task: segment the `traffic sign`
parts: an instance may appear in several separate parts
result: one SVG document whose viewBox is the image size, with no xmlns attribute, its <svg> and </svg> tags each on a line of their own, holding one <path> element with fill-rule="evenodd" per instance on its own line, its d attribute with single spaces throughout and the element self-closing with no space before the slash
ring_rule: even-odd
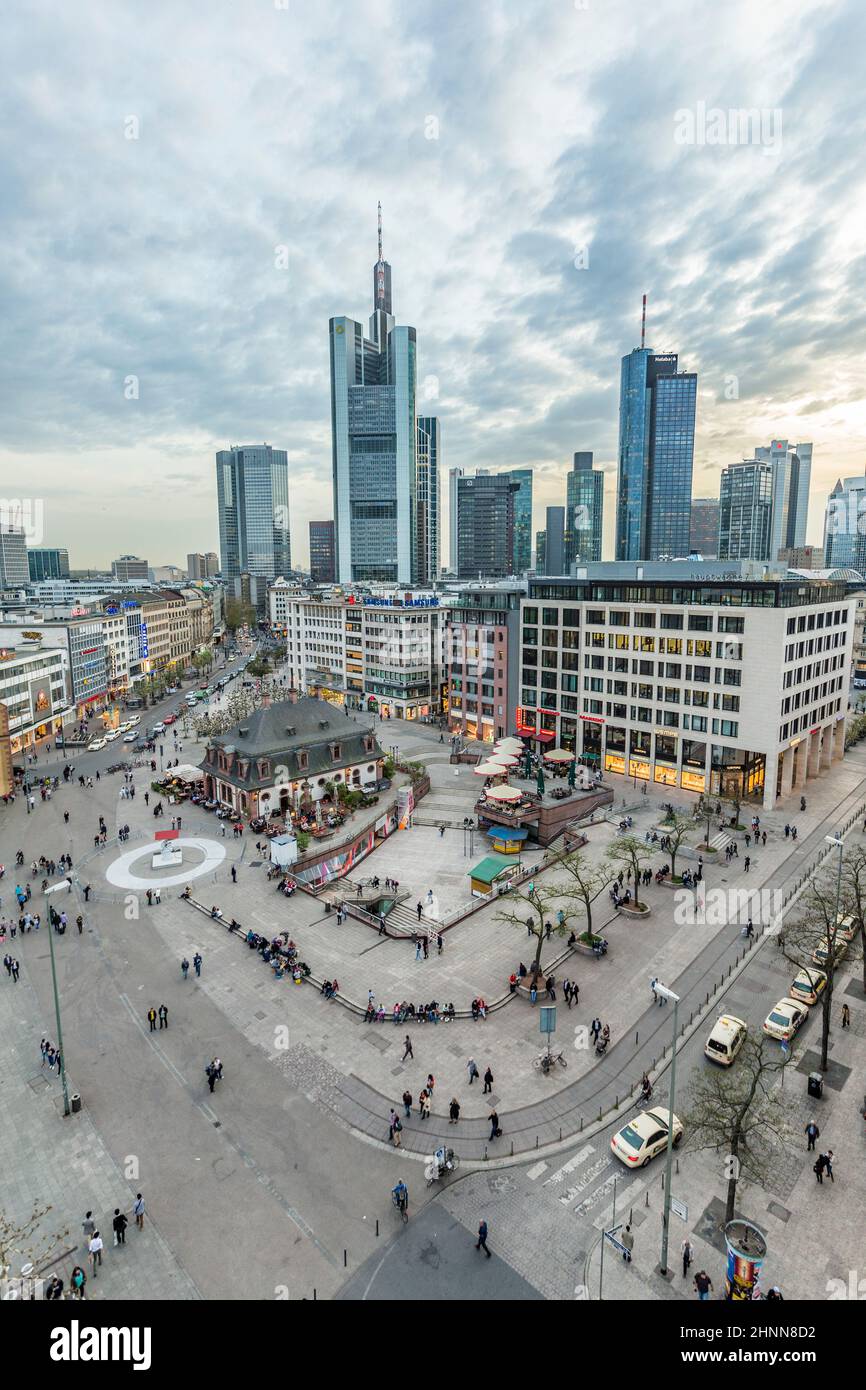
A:
<svg viewBox="0 0 866 1390">
<path fill-rule="evenodd" d="M 688 1222 L 688 1207 L 686 1203 L 679 1199 L 672 1196 L 670 1198 L 670 1209 L 684 1221 Z"/>
<path fill-rule="evenodd" d="M 539 1030 L 544 1034 L 550 1035 L 555 1032 L 556 1022 L 556 1005 L 541 1006 L 539 1013 Z"/>
</svg>

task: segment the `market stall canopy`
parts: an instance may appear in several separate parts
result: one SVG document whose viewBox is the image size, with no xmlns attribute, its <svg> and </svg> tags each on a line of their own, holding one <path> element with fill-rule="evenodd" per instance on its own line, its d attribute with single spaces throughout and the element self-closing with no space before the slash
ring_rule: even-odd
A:
<svg viewBox="0 0 866 1390">
<path fill-rule="evenodd" d="M 513 802 L 521 799 L 523 793 L 517 788 L 506 785 L 492 787 L 486 794 L 488 800 L 507 802 Z"/>
</svg>

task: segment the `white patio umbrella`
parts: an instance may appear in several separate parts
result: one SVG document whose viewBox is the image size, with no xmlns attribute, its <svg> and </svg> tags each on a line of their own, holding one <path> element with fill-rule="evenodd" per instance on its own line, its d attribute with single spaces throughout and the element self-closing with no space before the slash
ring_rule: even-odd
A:
<svg viewBox="0 0 866 1390">
<path fill-rule="evenodd" d="M 486 794 L 488 800 L 504 802 L 513 802 L 520 799 L 523 794 L 519 789 L 506 785 L 500 785 L 492 788 Z"/>
<path fill-rule="evenodd" d="M 508 771 L 508 767 L 502 763 L 485 760 L 474 767 L 473 770 L 474 775 L 486 777 L 491 777 L 499 775 L 506 775 Z"/>
<path fill-rule="evenodd" d="M 559 763 L 563 763 L 575 761 L 575 754 L 563 748 L 555 748 L 543 754 L 544 760 Z"/>
</svg>

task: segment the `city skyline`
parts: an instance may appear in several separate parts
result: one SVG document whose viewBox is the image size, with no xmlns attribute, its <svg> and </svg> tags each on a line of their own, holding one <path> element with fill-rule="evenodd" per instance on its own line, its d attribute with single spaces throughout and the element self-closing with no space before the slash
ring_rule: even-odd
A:
<svg viewBox="0 0 866 1390">
<path fill-rule="evenodd" d="M 619 9 L 474 16 L 470 28 L 455 5 L 390 21 L 391 60 L 381 73 L 379 36 L 360 14 L 252 14 L 239 36 L 227 11 L 202 26 L 157 8 L 134 51 L 121 40 L 129 20 L 123 4 L 109 16 L 86 6 L 73 17 L 15 16 L 10 29 L 17 144 L 6 152 L 7 330 L 11 344 L 0 466 L 46 501 L 43 546 L 69 546 L 76 567 L 107 563 L 106 518 L 122 516 L 123 547 L 165 560 L 217 547 L 210 460 L 236 439 L 274 440 L 289 451 L 294 546 L 305 564 L 307 521 L 327 515 L 330 490 L 327 321 L 342 306 L 366 303 L 375 200 L 382 198 L 402 318 L 419 326 L 419 412 L 438 415 L 445 429 L 443 467 L 534 468 L 536 519 L 559 500 L 575 447 L 591 448 L 605 476 L 606 555 L 613 522 L 619 360 L 637 338 L 641 293 L 649 293 L 648 338 L 660 352 L 672 344 L 700 378 L 693 492 L 716 495 L 720 472 L 762 438 L 812 439 L 815 449 L 809 541 L 820 543 L 821 504 L 838 477 L 861 473 L 866 422 L 857 375 L 862 323 L 842 310 L 854 293 L 862 175 L 834 133 L 859 97 L 853 77 L 832 61 L 843 32 L 849 49 L 865 20 L 851 5 L 817 13 L 804 5 L 762 18 L 759 30 L 722 15 L 708 31 L 697 11 L 668 26 L 630 11 L 626 37 Z M 770 58 L 784 134 L 773 146 L 687 143 L 676 116 L 699 105 L 761 109 Z M 355 55 L 353 70 L 320 80 L 336 24 Z M 33 71 L 33 51 L 65 58 L 52 100 Z M 110 75 L 86 121 L 75 112 L 94 62 Z M 769 191 L 786 208 L 785 225 L 760 213 Z M 485 97 L 492 70 L 509 74 L 496 104 Z M 695 60 L 680 74 L 667 60 L 685 45 Z M 207 65 L 211 81 L 189 83 L 187 65 Z M 62 170 L 28 197 L 31 175 Z M 160 62 L 170 21 L 174 64 Z M 337 113 L 356 110 L 350 137 Z"/>
</svg>

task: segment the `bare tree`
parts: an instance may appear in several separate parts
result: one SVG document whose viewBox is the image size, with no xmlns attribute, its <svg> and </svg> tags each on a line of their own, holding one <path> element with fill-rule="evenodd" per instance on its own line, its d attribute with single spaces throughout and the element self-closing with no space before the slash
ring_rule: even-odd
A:
<svg viewBox="0 0 866 1390">
<path fill-rule="evenodd" d="M 592 935 L 592 909 L 595 899 L 603 892 L 611 877 L 610 870 L 603 865 L 589 864 L 581 852 L 579 850 L 556 856 L 554 861 L 571 879 L 570 891 L 582 905 L 586 918 L 586 932 Z"/>
<path fill-rule="evenodd" d="M 537 942 L 534 961 L 530 973 L 532 981 L 536 982 L 541 973 L 541 954 L 548 927 L 551 935 L 564 936 L 571 918 L 575 916 L 574 902 L 575 893 L 554 884 L 530 884 L 531 891 L 513 890 L 507 895 L 508 909 L 497 913 L 497 920 L 526 930 L 528 935 L 535 938 Z M 555 904 L 563 902 L 569 906 L 556 908 Z"/>
<path fill-rule="evenodd" d="M 668 840 L 667 851 L 670 856 L 672 880 L 676 877 L 675 872 L 676 856 L 691 830 L 693 823 L 692 819 L 676 814 L 670 820 L 665 823 L 664 829 Z"/>
<path fill-rule="evenodd" d="M 811 879 L 802 900 L 800 916 L 786 919 L 782 943 L 783 955 L 799 968 L 820 969 L 826 974 L 826 985 L 821 996 L 822 1015 L 821 1070 L 827 1069 L 832 1017 L 831 1011 L 838 957 L 849 953 L 847 917 L 851 915 L 845 891 L 844 860 L 840 892 L 836 876 Z M 826 946 L 826 959 L 818 965 L 810 960 L 822 938 Z"/>
<path fill-rule="evenodd" d="M 861 978 L 864 994 L 866 994 L 866 849 L 861 846 L 854 846 L 845 853 L 842 873 L 843 891 L 847 905 L 857 927 L 862 968 Z"/>
<path fill-rule="evenodd" d="M 43 1205 L 35 1201 L 29 1216 L 21 1222 L 12 1221 L 0 1207 L 0 1278 L 10 1278 L 14 1264 L 20 1272 L 22 1265 L 31 1264 L 38 1269 L 55 1252 L 57 1245 L 69 1235 L 69 1228 L 51 1234 L 43 1233 L 39 1228 L 44 1219 L 54 1208 L 50 1205 Z"/>
<path fill-rule="evenodd" d="M 634 906 L 639 909 L 645 906 L 640 899 L 640 874 L 652 857 L 652 851 L 645 842 L 632 835 L 626 835 L 612 842 L 607 852 L 607 857 L 611 864 L 620 868 L 624 866 L 630 868 L 634 883 Z"/>
<path fill-rule="evenodd" d="M 687 1112 L 683 1119 L 687 1147 L 693 1150 L 712 1149 L 723 1157 L 727 1185 L 725 1223 L 734 1218 L 739 1178 L 764 1185 L 773 1174 L 779 1148 L 793 1137 L 787 1122 L 787 1109 L 776 1087 L 786 1063 L 773 1058 L 766 1050 L 763 1039 L 747 1039 L 734 1065 L 728 1068 L 709 1068 L 696 1074 L 687 1094 Z"/>
</svg>

